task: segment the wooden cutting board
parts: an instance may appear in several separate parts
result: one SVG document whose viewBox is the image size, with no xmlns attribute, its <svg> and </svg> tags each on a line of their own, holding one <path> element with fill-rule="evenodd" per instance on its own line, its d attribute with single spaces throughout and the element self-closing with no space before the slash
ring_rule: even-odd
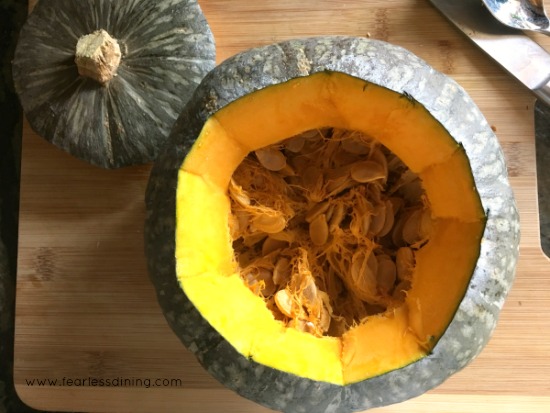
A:
<svg viewBox="0 0 550 413">
<path fill-rule="evenodd" d="M 19 251 L 15 343 L 15 382 L 18 393 L 27 404 L 42 409 L 99 412 L 261 412 L 268 411 L 224 389 L 203 370 L 166 325 L 147 275 L 143 251 L 144 191 L 151 165 L 105 172 L 66 155 L 34 134 L 26 123 L 23 138 Z M 452 27 L 426 0 L 276 0 L 201 0 L 201 4 L 218 42 L 218 62 L 243 49 L 295 37 L 325 34 L 347 34 L 385 40 L 407 48 L 439 70 L 453 77 L 468 91 L 494 127 L 509 161 L 510 178 L 516 195 L 522 223 L 521 255 L 516 280 L 492 340 L 479 358 L 440 387 L 419 398 L 375 411 L 417 413 L 550 412 L 550 263 L 541 251 L 538 228 L 533 117 L 534 98 Z M 111 380 L 112 387 L 93 385 L 91 378 Z M 56 385 L 39 385 L 38 379 L 58 380 Z M 537 40 L 550 49 L 550 38 L 536 36 Z M 115 385 L 117 379 L 127 385 Z"/>
</svg>

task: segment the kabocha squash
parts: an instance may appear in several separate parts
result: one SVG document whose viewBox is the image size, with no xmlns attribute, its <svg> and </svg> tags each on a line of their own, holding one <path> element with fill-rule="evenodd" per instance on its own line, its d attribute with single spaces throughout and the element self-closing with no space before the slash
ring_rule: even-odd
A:
<svg viewBox="0 0 550 413">
<path fill-rule="evenodd" d="M 172 329 L 214 377 L 241 395 L 273 409 L 289 412 L 349 412 L 400 402 L 431 389 L 468 364 L 487 343 L 514 277 L 519 235 L 518 217 L 498 139 L 463 88 L 402 48 L 374 40 L 345 37 L 322 37 L 290 41 L 250 50 L 230 58 L 207 75 L 177 121 L 166 148 L 154 164 L 147 191 L 146 249 L 150 272 L 162 309 Z"/>
<path fill-rule="evenodd" d="M 39 0 L 21 31 L 13 62 L 14 84 L 29 123 L 38 134 L 70 154 L 101 167 L 112 168 L 149 162 L 155 158 L 183 107 L 202 78 L 215 64 L 215 50 L 213 37 L 207 22 L 196 0 Z"/>
</svg>

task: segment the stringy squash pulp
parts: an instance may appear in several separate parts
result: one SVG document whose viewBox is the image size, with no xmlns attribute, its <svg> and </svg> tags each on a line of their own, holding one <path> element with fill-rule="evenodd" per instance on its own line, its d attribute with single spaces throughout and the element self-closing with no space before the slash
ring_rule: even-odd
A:
<svg viewBox="0 0 550 413">
<path fill-rule="evenodd" d="M 428 354 L 449 324 L 465 292 L 479 254 L 485 218 L 465 151 L 425 109 L 411 98 L 340 72 L 322 72 L 262 89 L 234 101 L 210 117 L 179 171 L 177 195 L 176 256 L 178 281 L 199 312 L 239 353 L 260 363 L 299 376 L 340 385 L 357 382 L 407 365 Z"/>
</svg>

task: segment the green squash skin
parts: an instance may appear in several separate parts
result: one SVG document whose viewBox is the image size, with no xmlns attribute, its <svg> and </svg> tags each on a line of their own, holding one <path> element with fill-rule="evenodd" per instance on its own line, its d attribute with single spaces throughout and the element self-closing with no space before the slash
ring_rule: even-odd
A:
<svg viewBox="0 0 550 413">
<path fill-rule="evenodd" d="M 152 170 L 146 196 L 147 216 L 145 228 L 146 251 L 151 279 L 156 289 L 159 302 L 170 326 L 188 349 L 194 353 L 202 365 L 224 385 L 247 398 L 272 409 L 287 412 L 353 412 L 400 402 L 422 394 L 435 387 L 463 368 L 478 355 L 488 341 L 496 325 L 499 313 L 513 282 L 519 242 L 519 219 L 502 152 L 498 140 L 475 104 L 460 86 L 406 50 L 377 40 L 336 36 L 294 40 L 246 51 L 227 60 L 207 75 L 177 121 L 165 150 L 158 158 Z M 343 386 L 309 380 L 264 366 L 240 354 L 204 320 L 185 295 L 177 281 L 175 269 L 175 199 L 178 169 L 199 133 L 206 119 L 213 113 L 240 97 L 267 86 L 322 71 L 339 71 L 377 84 L 400 93 L 408 93 L 438 120 L 464 148 L 468 155 L 476 184 L 487 218 L 479 255 L 470 283 L 452 321 L 429 355 L 407 366 L 367 380 Z"/>
<path fill-rule="evenodd" d="M 30 125 L 38 134 L 58 147 L 76 157 L 103 168 L 114 168 L 150 162 L 155 159 L 166 140 L 174 123 L 199 82 L 215 65 L 215 48 L 213 35 L 196 0 L 49 0 L 38 2 L 21 31 L 13 61 L 14 85 Z M 104 29 L 120 43 L 122 60 L 114 78 L 103 86 L 91 79 L 79 75 L 73 59 L 78 38 L 99 29 Z"/>
</svg>

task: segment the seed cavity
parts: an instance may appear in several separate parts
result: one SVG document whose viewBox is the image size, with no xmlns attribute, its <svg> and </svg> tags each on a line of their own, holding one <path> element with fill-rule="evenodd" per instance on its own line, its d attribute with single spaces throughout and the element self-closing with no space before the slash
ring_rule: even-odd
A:
<svg viewBox="0 0 550 413">
<path fill-rule="evenodd" d="M 377 141 L 359 132 L 333 128 L 324 128 L 306 131 L 274 145 L 256 150 L 244 159 L 235 172 L 229 184 L 228 193 L 231 203 L 229 230 L 233 240 L 233 248 L 243 281 L 253 293 L 263 298 L 274 317 L 288 327 L 317 336 L 340 336 L 369 317 L 391 311 L 404 303 L 413 282 L 417 252 L 429 242 L 433 224 L 430 210 L 419 178 L 397 157 Z"/>
</svg>

